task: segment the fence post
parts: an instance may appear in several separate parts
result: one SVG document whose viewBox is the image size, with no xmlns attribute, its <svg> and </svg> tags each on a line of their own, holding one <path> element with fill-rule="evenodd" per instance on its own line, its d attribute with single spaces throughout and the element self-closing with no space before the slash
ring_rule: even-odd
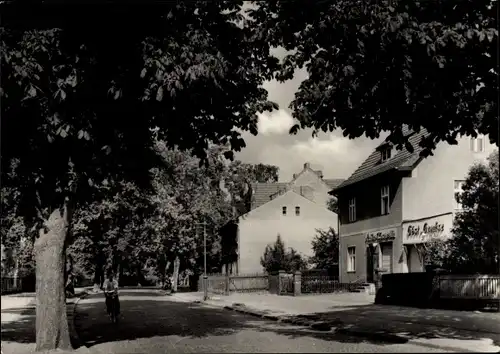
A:
<svg viewBox="0 0 500 354">
<path fill-rule="evenodd" d="M 230 291 L 230 276 L 226 269 L 225 280 L 225 289 L 224 293 L 226 296 L 229 295 Z M 226 266 L 227 268 L 227 265 Z"/>
<path fill-rule="evenodd" d="M 301 273 L 300 271 L 296 271 L 294 274 L 294 296 L 299 296 L 301 293 Z"/>
<path fill-rule="evenodd" d="M 278 273 L 278 295 L 281 295 L 283 292 L 283 283 L 282 279 L 286 274 L 287 273 L 283 270 L 279 270 Z"/>
</svg>

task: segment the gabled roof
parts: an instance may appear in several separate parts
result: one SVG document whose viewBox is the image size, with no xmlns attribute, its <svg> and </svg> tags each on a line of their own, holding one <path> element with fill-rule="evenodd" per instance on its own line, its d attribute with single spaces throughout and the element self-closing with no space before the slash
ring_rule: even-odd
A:
<svg viewBox="0 0 500 354">
<path fill-rule="evenodd" d="M 413 153 L 408 152 L 405 148 L 396 152 L 395 156 L 389 160 L 384 162 L 380 162 L 380 152 L 378 149 L 383 145 L 387 143 L 385 142 L 381 143 L 361 165 L 354 172 L 349 178 L 333 189 L 330 193 L 333 193 L 345 187 L 362 181 L 379 174 L 393 169 L 408 170 L 412 170 L 420 160 L 420 153 L 422 149 L 419 145 L 421 138 L 427 134 L 427 130 L 423 129 L 418 133 L 413 133 L 406 129 L 404 132 L 405 135 L 410 135 L 409 140 L 414 149 Z"/>
<path fill-rule="evenodd" d="M 345 181 L 345 179 L 324 179 L 323 181 L 327 184 L 329 188 L 334 189 L 338 187 L 341 183 Z"/>
<path fill-rule="evenodd" d="M 283 193 L 275 198 L 271 201 L 276 201 L 281 199 L 285 197 L 284 196 L 289 194 L 292 193 L 299 196 L 299 197 L 303 199 L 312 205 L 323 210 L 331 213 L 336 215 L 337 214 L 325 207 L 323 207 L 307 198 L 299 193 L 298 193 L 292 189 L 289 189 Z M 257 207 L 256 207 L 244 214 L 238 217 L 243 218 L 247 215 L 255 211 L 255 209 L 262 207 L 266 204 L 272 200 L 269 200 L 267 202 L 262 204 Z M 287 184 L 289 183 L 285 183 L 283 184 Z"/>
<path fill-rule="evenodd" d="M 256 183 L 252 184 L 252 210 L 270 201 L 272 195 L 282 190 L 286 189 L 288 183 L 278 182 L 274 183 Z"/>
</svg>

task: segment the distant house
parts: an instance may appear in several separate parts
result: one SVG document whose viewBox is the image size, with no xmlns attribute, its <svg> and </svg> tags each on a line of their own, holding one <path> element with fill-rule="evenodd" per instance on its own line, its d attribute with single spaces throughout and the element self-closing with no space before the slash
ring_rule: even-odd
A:
<svg viewBox="0 0 500 354">
<path fill-rule="evenodd" d="M 238 218 L 238 262 L 233 269 L 233 273 L 245 274 L 252 273 L 259 273 L 263 271 L 260 260 L 267 245 L 275 242 L 278 234 L 282 237 L 286 247 L 292 247 L 302 255 L 308 257 L 312 255 L 312 249 L 311 242 L 316 233 L 315 229 L 325 229 L 332 227 L 337 230 L 337 214 L 327 209 L 327 201 L 332 197 L 327 194 L 330 190 L 342 183 L 343 179 L 323 179 L 322 171 L 316 171 L 311 168 L 309 163 L 305 163 L 302 171 L 294 175 L 291 181 L 286 183 L 257 183 L 252 185 L 252 197 L 251 210 Z"/>
<path fill-rule="evenodd" d="M 465 137 L 458 139 L 458 145 L 438 144 L 433 156 L 423 159 L 420 155 L 421 149 L 418 145 L 420 138 L 428 133 L 424 130 L 417 133 L 407 130 L 405 134 L 410 135 L 409 140 L 415 148 L 412 154 L 405 149 L 398 151 L 387 142 L 381 143 L 351 176 L 331 192 L 338 200 L 340 223 L 340 281 L 345 282 L 373 282 L 375 269 L 379 268 L 391 273 L 420 272 L 425 270 L 423 260 L 427 240 L 432 237 L 444 238 L 449 237 L 454 215 L 461 210 L 461 205 L 455 200 L 455 195 L 461 192 L 462 185 L 472 164 L 477 161 L 484 161 L 494 151 L 494 145 L 490 144 L 486 137 L 471 138 Z"/>
</svg>

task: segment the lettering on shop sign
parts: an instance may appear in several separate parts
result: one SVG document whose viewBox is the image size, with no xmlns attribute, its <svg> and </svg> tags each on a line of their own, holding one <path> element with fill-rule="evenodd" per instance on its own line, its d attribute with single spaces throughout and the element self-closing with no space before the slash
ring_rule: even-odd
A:
<svg viewBox="0 0 500 354">
<path fill-rule="evenodd" d="M 435 224 L 431 224 L 425 223 L 421 230 L 420 226 L 415 226 L 409 225 L 407 231 L 407 237 L 410 238 L 417 238 L 423 236 L 425 233 L 425 236 L 434 237 L 438 236 L 442 233 L 444 232 L 444 224 L 440 224 L 436 221 Z"/>
<path fill-rule="evenodd" d="M 371 243 L 378 243 L 383 242 L 392 241 L 396 238 L 396 234 L 395 230 L 391 229 L 393 230 L 386 230 L 370 233 L 368 233 L 366 239 L 366 243 L 370 244 Z"/>
</svg>

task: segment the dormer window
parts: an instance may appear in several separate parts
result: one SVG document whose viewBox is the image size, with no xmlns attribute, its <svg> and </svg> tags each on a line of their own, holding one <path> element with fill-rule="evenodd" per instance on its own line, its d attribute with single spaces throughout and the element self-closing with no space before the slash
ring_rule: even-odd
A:
<svg viewBox="0 0 500 354">
<path fill-rule="evenodd" d="M 392 150 L 390 147 L 386 147 L 381 150 L 381 162 L 383 162 L 389 160 L 391 158 L 391 154 Z"/>
</svg>

